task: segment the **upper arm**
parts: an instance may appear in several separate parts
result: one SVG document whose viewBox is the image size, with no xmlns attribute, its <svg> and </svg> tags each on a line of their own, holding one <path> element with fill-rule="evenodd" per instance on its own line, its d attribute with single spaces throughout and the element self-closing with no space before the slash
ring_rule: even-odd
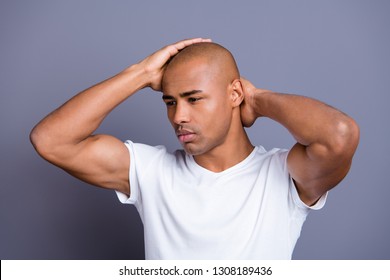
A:
<svg viewBox="0 0 390 280">
<path fill-rule="evenodd" d="M 88 183 L 105 188 L 116 190 L 130 195 L 129 175 L 130 157 L 128 150 L 123 142 L 114 137 L 107 135 L 94 135 L 87 138 L 76 145 L 71 145 L 60 147 L 55 157 L 51 161 L 72 175 Z"/>
<path fill-rule="evenodd" d="M 288 155 L 287 162 L 289 172 L 294 181 L 301 199 L 308 205 L 312 205 L 324 194 L 339 183 L 347 174 L 350 168 L 352 162 L 352 158 L 357 146 L 359 133 L 356 126 L 350 133 L 342 135 L 342 137 L 335 136 L 333 143 L 324 143 L 316 142 L 307 146 L 297 143 L 293 146 Z"/>
</svg>

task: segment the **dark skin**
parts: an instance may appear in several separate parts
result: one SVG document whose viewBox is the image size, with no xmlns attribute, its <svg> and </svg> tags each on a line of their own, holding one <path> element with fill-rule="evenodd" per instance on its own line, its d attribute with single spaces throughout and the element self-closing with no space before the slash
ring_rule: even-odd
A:
<svg viewBox="0 0 390 280">
<path fill-rule="evenodd" d="M 287 161 L 289 172 L 295 182 L 301 200 L 308 205 L 312 205 L 326 192 L 338 184 L 347 174 L 350 168 L 353 156 L 359 141 L 359 129 L 355 121 L 343 113 L 319 101 L 298 95 L 282 94 L 262 89 L 257 89 L 247 80 L 241 79 L 245 92 L 245 101 L 242 107 L 242 121 L 245 126 L 251 126 L 257 118 L 264 116 L 268 117 L 278 122 L 288 129 L 297 142 L 290 150 Z"/>
<path fill-rule="evenodd" d="M 157 91 L 161 91 L 161 80 L 168 60 L 182 49 L 192 44 L 211 40 L 197 38 L 182 41 L 165 47 L 154 53 L 138 63 L 129 67 L 111 78 L 81 92 L 57 109 L 51 113 L 35 126 L 30 135 L 31 141 L 38 153 L 45 159 L 63 169 L 75 177 L 93 185 L 118 191 L 130 195 L 130 190 L 128 170 L 131 165 L 128 151 L 123 142 L 110 135 L 101 134 L 93 135 L 93 133 L 110 112 L 121 103 L 142 88 L 149 87 Z"/>
<path fill-rule="evenodd" d="M 288 156 L 288 169 L 295 182 L 301 199 L 308 205 L 312 205 L 319 197 L 339 183 L 348 172 L 359 138 L 359 128 L 352 119 L 339 111 L 320 102 L 306 97 L 282 94 L 254 87 L 250 82 L 239 76 L 232 63 L 218 48 L 211 47 L 208 56 L 186 55 L 185 63 L 178 58 L 167 67 L 167 61 L 185 47 L 190 45 L 210 41 L 199 38 L 181 41 L 165 47 L 113 77 L 80 93 L 42 120 L 31 132 L 31 141 L 41 156 L 78 178 L 94 185 L 130 194 L 131 188 L 129 184 L 128 172 L 131 162 L 128 151 L 121 141 L 110 135 L 92 135 L 109 112 L 140 89 L 150 87 L 157 91 L 163 90 L 163 99 L 167 106 L 168 117 L 184 149 L 194 157 L 198 164 L 214 172 L 220 172 L 238 163 L 247 157 L 253 148 L 243 126 L 250 127 L 258 117 L 269 117 L 287 128 L 297 141 Z M 220 57 L 211 61 L 209 57 Z"/>
</svg>

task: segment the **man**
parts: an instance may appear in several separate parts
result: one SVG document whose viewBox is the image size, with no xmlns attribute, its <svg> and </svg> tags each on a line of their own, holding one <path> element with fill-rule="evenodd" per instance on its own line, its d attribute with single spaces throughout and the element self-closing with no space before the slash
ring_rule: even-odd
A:
<svg viewBox="0 0 390 280">
<path fill-rule="evenodd" d="M 290 259 L 309 209 L 319 209 L 324 205 L 327 192 L 345 177 L 351 165 L 352 158 L 358 144 L 359 130 L 355 122 L 343 113 L 318 101 L 297 95 L 283 94 L 257 88 L 240 76 L 234 58 L 228 50 L 205 39 L 197 38 L 182 41 L 165 47 L 113 77 L 78 94 L 41 121 L 32 131 L 31 140 L 38 153 L 47 160 L 80 179 L 94 185 L 115 190 L 121 202 L 135 204 L 144 224 L 146 259 Z M 139 90 L 148 86 L 163 93 L 162 99 L 166 103 L 168 117 L 184 150 L 169 154 L 163 146 L 153 147 L 128 141 L 124 144 L 113 136 L 92 134 L 111 110 Z M 267 152 L 260 146 L 253 147 L 244 129 L 252 125 L 258 117 L 269 117 L 288 129 L 297 142 L 290 150 L 273 149 Z"/>
</svg>

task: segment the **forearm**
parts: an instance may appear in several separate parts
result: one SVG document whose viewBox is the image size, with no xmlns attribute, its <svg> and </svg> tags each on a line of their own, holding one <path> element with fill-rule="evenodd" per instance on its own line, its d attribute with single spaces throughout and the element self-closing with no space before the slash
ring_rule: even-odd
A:
<svg viewBox="0 0 390 280">
<path fill-rule="evenodd" d="M 254 97 L 254 107 L 257 115 L 268 117 L 278 122 L 288 129 L 295 139 L 301 144 L 307 147 L 318 144 L 322 147 L 335 150 L 339 148 L 345 148 L 340 145 L 347 143 L 351 133 L 353 132 L 356 125 L 352 119 L 343 113 L 319 101 L 306 97 L 288 94 L 281 94 L 268 91 L 258 90 Z"/>
<path fill-rule="evenodd" d="M 60 150 L 67 152 L 71 148 L 74 152 L 78 152 L 74 147 L 81 142 L 85 143 L 85 141 L 98 127 L 103 120 L 114 108 L 141 88 L 148 86 L 157 91 L 161 91 L 161 81 L 164 71 L 164 66 L 169 59 L 185 47 L 198 42 L 206 42 L 211 40 L 199 38 L 187 39 L 165 47 L 157 51 L 140 62 L 126 69 L 117 75 L 80 93 L 43 119 L 31 132 L 30 137 L 33 144 L 39 153 L 44 148 L 48 154 L 59 147 L 67 147 Z"/>
<path fill-rule="evenodd" d="M 113 77 L 85 90 L 74 97 L 43 119 L 33 130 L 31 134 L 31 138 L 34 145 L 39 145 L 47 147 L 51 145 L 55 146 L 63 144 L 76 144 L 88 137 L 96 130 L 107 115 L 117 106 L 137 91 L 146 85 L 142 70 L 135 65 L 125 70 Z"/>
</svg>

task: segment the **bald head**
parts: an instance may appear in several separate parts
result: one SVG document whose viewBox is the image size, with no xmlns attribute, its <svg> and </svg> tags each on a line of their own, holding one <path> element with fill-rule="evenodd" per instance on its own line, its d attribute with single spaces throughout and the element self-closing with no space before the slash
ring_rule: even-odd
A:
<svg viewBox="0 0 390 280">
<path fill-rule="evenodd" d="M 240 77 L 238 68 L 234 58 L 230 51 L 218 44 L 210 42 L 203 42 L 191 45 L 183 49 L 169 61 L 162 82 L 163 88 L 168 79 L 176 78 L 171 74 L 175 70 L 191 63 L 198 65 L 206 65 L 208 69 L 208 74 L 213 73 L 220 81 L 229 82 Z"/>
</svg>

